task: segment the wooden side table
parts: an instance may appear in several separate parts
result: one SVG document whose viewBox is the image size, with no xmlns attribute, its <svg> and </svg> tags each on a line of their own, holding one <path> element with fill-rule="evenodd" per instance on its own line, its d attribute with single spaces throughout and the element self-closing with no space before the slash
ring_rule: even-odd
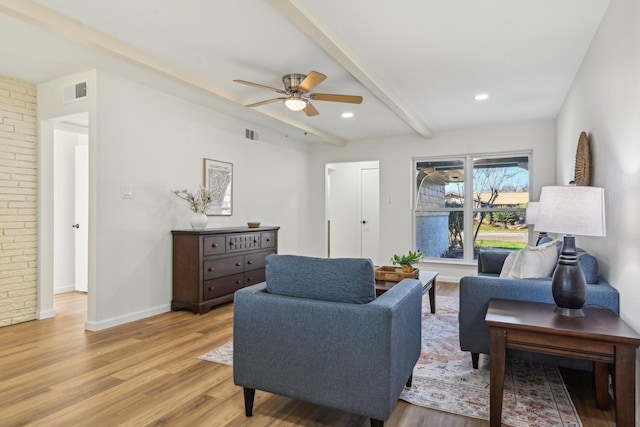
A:
<svg viewBox="0 0 640 427">
<path fill-rule="evenodd" d="M 583 308 L 585 316 L 580 318 L 560 316 L 554 313 L 555 304 L 496 299 L 491 299 L 485 319 L 490 331 L 490 426 L 500 427 L 501 420 L 506 354 L 506 348 L 591 360 L 595 362 L 596 386 L 596 399 L 598 407 L 608 406 L 607 383 L 607 364 L 615 364 L 615 388 L 616 422 L 618 427 L 631 427 L 635 425 L 635 401 L 636 349 L 640 344 L 640 336 L 613 312 L 609 310 L 587 307 Z"/>
<path fill-rule="evenodd" d="M 439 272 L 431 271 L 426 271 L 420 270 L 418 280 L 422 281 L 422 291 L 423 295 L 427 292 L 429 292 L 429 296 L 431 313 L 436 313 L 436 278 Z M 376 296 L 379 296 L 399 282 L 385 281 L 380 281 L 376 280 Z"/>
</svg>

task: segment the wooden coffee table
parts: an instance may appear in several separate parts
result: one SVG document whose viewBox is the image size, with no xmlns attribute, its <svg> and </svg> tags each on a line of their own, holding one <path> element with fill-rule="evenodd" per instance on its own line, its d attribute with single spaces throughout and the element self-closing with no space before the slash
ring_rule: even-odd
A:
<svg viewBox="0 0 640 427">
<path fill-rule="evenodd" d="M 551 304 L 499 299 L 491 299 L 489 305 L 485 320 L 490 329 L 490 427 L 500 427 L 501 421 L 506 353 L 506 348 L 591 360 L 595 362 L 596 404 L 599 408 L 605 408 L 608 404 L 607 384 L 608 364 L 615 364 L 615 386 L 616 426 L 621 427 L 631 427 L 635 425 L 635 403 L 636 349 L 640 344 L 640 336 L 612 311 L 590 307 L 583 307 L 585 317 L 567 317 L 554 314 L 555 305 Z"/>
<path fill-rule="evenodd" d="M 418 280 L 422 281 L 422 290 L 423 294 L 429 291 L 429 296 L 431 313 L 436 313 L 436 278 L 439 272 L 431 271 L 426 271 L 420 270 Z M 376 296 L 380 296 L 399 282 L 381 281 L 376 280 Z"/>
</svg>

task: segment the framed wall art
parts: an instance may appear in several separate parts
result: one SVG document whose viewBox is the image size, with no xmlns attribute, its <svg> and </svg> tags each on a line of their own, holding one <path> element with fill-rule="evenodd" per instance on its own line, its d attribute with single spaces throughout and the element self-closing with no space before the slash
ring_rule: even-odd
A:
<svg viewBox="0 0 640 427">
<path fill-rule="evenodd" d="M 232 210 L 233 164 L 225 162 L 204 158 L 204 187 L 213 193 L 213 201 L 206 215 L 232 215 Z"/>
</svg>

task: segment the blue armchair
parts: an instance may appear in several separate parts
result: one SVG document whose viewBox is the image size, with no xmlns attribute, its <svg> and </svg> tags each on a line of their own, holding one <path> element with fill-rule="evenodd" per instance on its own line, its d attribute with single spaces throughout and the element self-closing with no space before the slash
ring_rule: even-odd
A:
<svg viewBox="0 0 640 427">
<path fill-rule="evenodd" d="M 421 345 L 421 311 L 422 287 L 418 280 L 407 278 L 379 297 L 375 298 L 375 282 L 373 265 L 369 259 L 326 259 L 286 255 L 271 255 L 266 258 L 266 282 L 236 291 L 234 302 L 234 383 L 244 388 L 246 416 L 252 416 L 255 389 L 262 390 L 369 417 L 373 426 L 381 426 L 390 416 L 405 385 L 410 385 L 413 368 L 419 357 Z"/>
</svg>

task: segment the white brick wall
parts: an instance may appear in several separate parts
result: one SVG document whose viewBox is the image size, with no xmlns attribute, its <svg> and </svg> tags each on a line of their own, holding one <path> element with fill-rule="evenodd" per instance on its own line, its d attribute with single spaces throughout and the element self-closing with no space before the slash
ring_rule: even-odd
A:
<svg viewBox="0 0 640 427">
<path fill-rule="evenodd" d="M 37 306 L 37 278 L 36 274 L 37 250 L 37 161 L 36 85 L 0 76 L 0 327 L 35 319 Z"/>
</svg>

